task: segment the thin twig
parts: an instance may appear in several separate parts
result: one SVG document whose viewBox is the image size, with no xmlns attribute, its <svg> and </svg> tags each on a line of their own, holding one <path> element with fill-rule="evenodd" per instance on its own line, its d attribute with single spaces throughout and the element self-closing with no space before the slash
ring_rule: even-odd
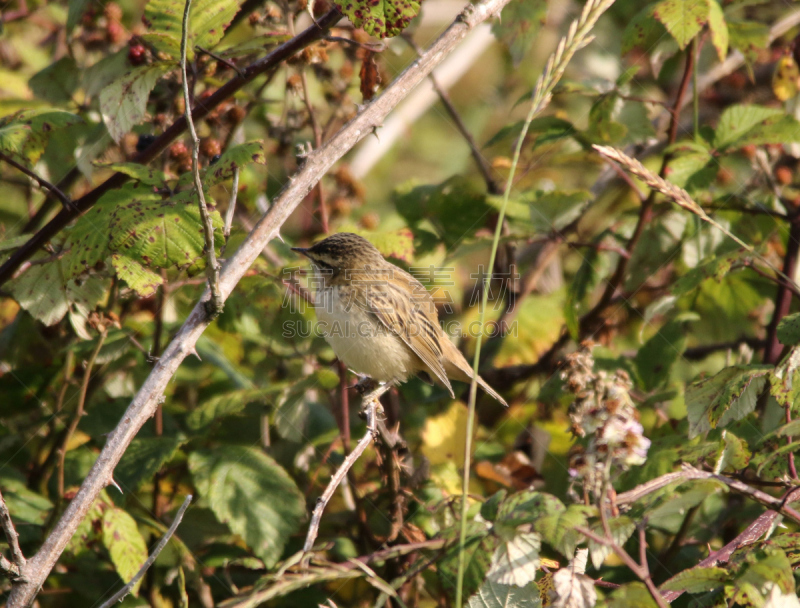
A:
<svg viewBox="0 0 800 608">
<path fill-rule="evenodd" d="M 35 181 L 43 188 L 48 190 L 60 200 L 65 209 L 72 209 L 73 203 L 69 197 L 57 187 L 23 165 L 17 162 L 4 153 L 0 152 L 0 160 L 4 161 L 11 166 L 17 169 Z"/>
<path fill-rule="evenodd" d="M 318 499 L 314 509 L 303 549 L 304 553 L 310 552 L 318 535 L 321 518 L 325 508 L 340 484 L 355 463 L 375 437 L 377 432 L 377 416 L 380 406 L 379 400 L 381 395 L 391 388 L 391 384 L 387 383 L 380 386 L 364 396 L 363 401 L 367 419 L 367 429 L 364 435 L 333 476 L 322 496 Z"/>
<path fill-rule="evenodd" d="M 144 575 L 156 560 L 161 551 L 164 549 L 170 539 L 174 534 L 180 524 L 185 512 L 190 504 L 193 496 L 189 493 L 178 511 L 172 524 L 143 565 L 130 581 L 126 585 L 100 606 L 100 608 L 109 608 L 129 594 L 137 583 Z"/>
<path fill-rule="evenodd" d="M 107 336 L 107 329 L 103 328 L 98 338 L 98 341 L 87 362 L 83 377 L 77 407 L 73 419 L 70 424 L 65 435 L 60 453 L 58 472 L 58 483 L 57 487 L 59 500 L 63 499 L 64 493 L 64 480 L 65 458 L 69 443 L 81 420 L 84 414 L 85 403 L 88 390 L 88 386 L 92 376 L 92 371 L 97 358 Z"/>
<path fill-rule="evenodd" d="M 227 245 L 227 241 L 230 235 L 232 223 L 235 211 L 239 186 L 239 168 L 238 166 L 234 168 L 231 198 L 226 213 L 224 224 L 223 234 Z"/>
<path fill-rule="evenodd" d="M 211 57 L 217 61 L 225 65 L 236 72 L 240 77 L 244 77 L 244 71 L 240 68 L 230 61 L 204 48 L 199 46 L 195 46 L 195 51 L 206 55 Z"/>
<path fill-rule="evenodd" d="M 19 545 L 19 537 L 14 525 L 8 508 L 1 493 L 0 496 L 0 522 L 9 546 L 14 568 L 8 568 L 7 564 L 0 564 L 0 568 L 13 576 L 18 577 L 23 570 L 26 561 Z"/>
<path fill-rule="evenodd" d="M 183 16 L 182 27 L 180 68 L 181 68 L 183 93 L 185 109 L 185 116 L 192 142 L 192 171 L 195 189 L 197 191 L 199 208 L 204 235 L 207 260 L 206 265 L 206 272 L 211 295 L 208 303 L 207 312 L 213 318 L 219 315 L 223 308 L 223 300 L 219 285 L 219 266 L 216 258 L 214 242 L 214 228 L 208 210 L 199 171 L 199 153 L 200 141 L 196 131 L 192 117 L 192 109 L 186 65 L 187 61 L 187 46 L 189 14 L 192 0 L 186 0 Z"/>
<path fill-rule="evenodd" d="M 225 296 L 229 295 L 268 243 L 279 234 L 279 230 L 320 178 L 359 141 L 369 135 L 374 127 L 382 123 L 391 110 L 455 49 L 467 33 L 499 12 L 510 0 L 482 0 L 457 17 L 421 58 L 414 62 L 379 96 L 365 106 L 321 148 L 314 151 L 286 186 L 238 249 L 226 262 L 220 276 L 220 288 Z M 105 445 L 77 493 L 37 553 L 29 559 L 24 574 L 29 582 L 14 584 L 8 600 L 8 608 L 21 608 L 31 603 L 95 499 L 108 482 L 116 465 L 140 429 L 152 415 L 168 384 L 185 358 L 193 352 L 196 343 L 210 323 L 204 303 L 208 296 L 207 291 L 190 313 L 140 388 L 114 430 L 108 435 Z M 318 20 L 325 28 L 316 32 L 316 25 L 297 36 L 290 48 L 292 54 L 311 38 L 324 35 L 326 29 L 339 19 L 338 13 L 331 10 L 331 16 Z M 230 95 L 232 86 L 226 84 L 206 101 Z M 203 109 L 198 108 L 194 115 L 195 120 Z M 281 53 L 290 52 L 284 44 Z"/>
</svg>

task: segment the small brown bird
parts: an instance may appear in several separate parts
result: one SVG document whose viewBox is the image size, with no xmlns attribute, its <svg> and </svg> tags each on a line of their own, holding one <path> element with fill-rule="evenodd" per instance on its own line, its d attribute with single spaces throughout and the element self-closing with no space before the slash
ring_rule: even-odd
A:
<svg viewBox="0 0 800 608">
<path fill-rule="evenodd" d="M 353 233 L 338 233 L 326 238 L 310 248 L 292 248 L 310 259 L 315 272 L 316 294 L 316 313 L 326 339 L 338 357 L 352 370 L 380 382 L 403 382 L 413 373 L 436 381 L 447 388 L 454 398 L 450 379 L 469 383 L 473 376 L 473 369 L 441 328 L 433 299 L 423 285 L 407 272 L 386 261 L 378 250 L 366 239 Z M 477 382 L 485 392 L 507 407 L 506 401 L 479 376 Z"/>
</svg>

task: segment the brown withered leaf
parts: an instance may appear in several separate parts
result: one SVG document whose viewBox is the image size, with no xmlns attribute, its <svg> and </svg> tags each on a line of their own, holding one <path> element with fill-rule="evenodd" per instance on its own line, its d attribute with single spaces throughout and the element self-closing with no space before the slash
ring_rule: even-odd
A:
<svg viewBox="0 0 800 608">
<path fill-rule="evenodd" d="M 375 53 L 371 51 L 366 51 L 364 55 L 360 72 L 360 90 L 364 101 L 370 101 L 376 93 L 381 80 L 377 65 L 375 59 Z"/>
</svg>

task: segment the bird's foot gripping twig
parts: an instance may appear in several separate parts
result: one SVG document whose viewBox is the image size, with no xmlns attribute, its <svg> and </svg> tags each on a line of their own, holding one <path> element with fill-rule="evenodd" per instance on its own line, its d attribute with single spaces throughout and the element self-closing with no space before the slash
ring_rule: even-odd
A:
<svg viewBox="0 0 800 608">
<path fill-rule="evenodd" d="M 304 546 L 303 551 L 306 555 L 311 551 L 318 534 L 321 518 L 325 508 L 341 482 L 358 459 L 377 435 L 378 423 L 378 417 L 382 410 L 379 398 L 392 387 L 392 383 L 385 383 L 372 388 L 362 399 L 363 409 L 366 415 L 367 429 L 364 435 L 333 476 L 322 496 L 318 499 L 312 514 L 311 521 Z"/>
</svg>

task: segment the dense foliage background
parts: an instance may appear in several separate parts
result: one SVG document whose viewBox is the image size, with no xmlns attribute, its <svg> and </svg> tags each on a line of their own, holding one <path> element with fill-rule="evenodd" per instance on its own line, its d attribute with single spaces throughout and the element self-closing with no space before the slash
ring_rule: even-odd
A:
<svg viewBox="0 0 800 608">
<path fill-rule="evenodd" d="M 454 606 L 459 556 L 465 560 L 464 595 L 473 607 L 593 606 L 795 606 L 800 546 L 796 464 L 800 316 L 795 316 L 800 245 L 800 10 L 790 2 L 762 0 L 616 0 L 592 29 L 594 40 L 576 54 L 546 109 L 523 130 L 532 88 L 582 4 L 511 0 L 499 20 L 470 36 L 438 72 L 450 93 L 413 95 L 315 187 L 237 287 L 170 383 L 156 414 L 137 435 L 37 596 L 40 606 L 98 606 L 137 572 L 189 493 L 195 496 L 173 538 L 123 605 L 182 606 Z M 139 387 L 206 287 L 204 239 L 192 176 L 192 142 L 177 131 L 158 155 L 151 146 L 186 110 L 179 68 L 182 0 L 23 1 L 3 5 L 0 20 L 0 252 L 9 272 L 0 271 L 0 486 L 26 558 L 37 551 L 76 492 Z M 190 19 L 187 69 L 191 100 L 209 113 L 197 122 L 201 173 L 220 259 L 231 255 L 313 148 L 319 148 L 399 73 L 459 14 L 460 1 L 340 3 L 348 19 L 230 96 L 215 93 L 251 64 L 334 8 L 333 2 L 195 0 Z M 471 460 L 466 548 L 458 548 L 467 417 L 467 386 L 457 385 L 457 398 L 414 379 L 382 399 L 394 443 L 381 440 L 361 457 L 325 512 L 311 564 L 296 563 L 315 500 L 364 431 L 353 377 L 316 332 L 304 264 L 289 249 L 337 231 L 357 231 L 428 286 L 440 304 L 440 317 L 468 359 L 474 354 L 482 283 L 511 165 L 516 166 L 491 282 L 480 373 L 511 403 L 508 411 L 480 393 Z M 645 165 L 631 177 L 631 162 L 611 165 L 592 145 L 616 147 Z M 42 247 L 11 268 L 7 263 L 46 224 Z M 4 544 L 2 591 L 10 592 L 18 559 Z M 222 232 L 237 187 L 229 237 Z M 91 199 L 78 219 L 70 206 Z M 511 159 L 524 132 L 518 164 Z"/>
</svg>

